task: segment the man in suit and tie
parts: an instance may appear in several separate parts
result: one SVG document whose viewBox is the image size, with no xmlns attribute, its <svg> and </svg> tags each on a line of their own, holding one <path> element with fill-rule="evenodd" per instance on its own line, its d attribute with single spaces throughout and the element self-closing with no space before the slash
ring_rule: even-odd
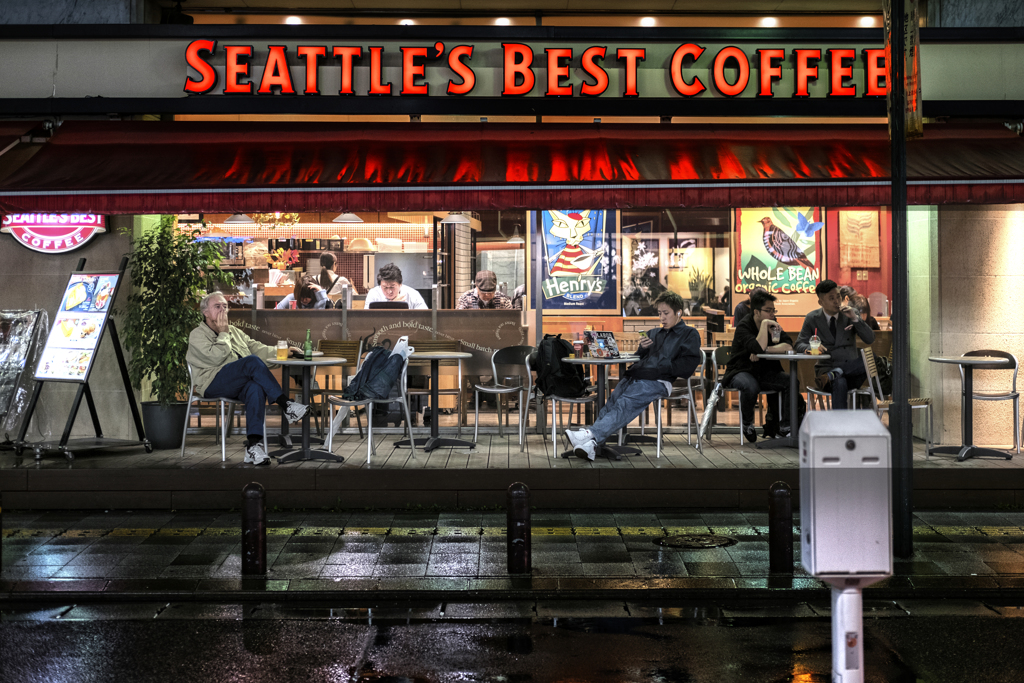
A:
<svg viewBox="0 0 1024 683">
<path fill-rule="evenodd" d="M 832 356 L 829 360 L 820 361 L 815 367 L 819 388 L 830 391 L 833 409 L 846 409 L 848 389 L 861 387 L 866 378 L 866 372 L 856 344 L 856 336 L 869 345 L 874 339 L 873 332 L 856 309 L 848 305 L 842 306 L 838 284 L 831 280 L 823 280 L 815 289 L 821 308 L 807 314 L 794 348 L 799 353 L 808 352 L 810 337 L 816 333 L 821 342 L 820 352 Z"/>
</svg>

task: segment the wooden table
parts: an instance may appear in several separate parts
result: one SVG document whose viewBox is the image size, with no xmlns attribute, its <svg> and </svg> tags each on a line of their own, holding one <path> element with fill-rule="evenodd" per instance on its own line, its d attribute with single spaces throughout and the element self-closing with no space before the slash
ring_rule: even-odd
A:
<svg viewBox="0 0 1024 683">
<path fill-rule="evenodd" d="M 440 438 L 439 431 L 439 361 L 444 360 L 464 360 L 472 358 L 472 354 L 467 352 L 447 351 L 432 351 L 430 352 L 414 352 L 408 357 L 415 360 L 429 360 L 431 367 L 431 387 L 430 394 L 431 416 L 430 438 L 424 439 L 414 439 L 413 443 L 417 446 L 422 446 L 424 451 L 429 452 L 440 447 L 459 447 L 474 448 L 476 443 L 459 439 L 447 438 Z M 408 447 L 413 445 L 406 439 L 396 442 L 395 446 Z"/>
<path fill-rule="evenodd" d="M 606 370 L 607 366 L 632 363 L 641 359 L 637 356 L 620 356 L 616 358 L 596 358 L 592 357 L 578 358 L 569 357 L 563 358 L 561 362 L 573 365 L 594 365 L 597 369 L 597 393 L 595 409 L 595 421 L 605 403 Z M 603 457 L 615 460 L 620 460 L 622 455 L 632 455 L 641 454 L 641 450 L 633 447 L 613 445 L 604 445 L 599 454 Z M 562 453 L 562 457 L 572 457 L 573 449 Z M 553 413 L 550 419 L 555 420 L 555 416 Z"/>
<path fill-rule="evenodd" d="M 1006 358 L 991 356 L 930 356 L 929 361 L 938 363 L 953 364 L 961 366 L 963 370 L 962 392 L 963 397 L 962 426 L 962 444 L 958 446 L 941 446 L 933 447 L 930 452 L 934 454 L 956 454 L 959 462 L 980 455 L 1002 457 L 1008 460 L 1012 459 L 1013 455 L 1000 450 L 980 447 L 973 445 L 973 371 L 975 367 L 986 368 L 1008 364 Z"/>
<path fill-rule="evenodd" d="M 310 412 L 308 408 L 302 420 L 302 448 L 285 448 L 269 454 L 278 458 L 278 464 L 315 460 L 342 462 L 343 458 L 328 451 L 311 448 L 310 429 Z M 275 364 L 283 366 L 298 366 L 302 368 L 302 403 L 308 406 L 310 401 L 311 375 L 311 368 L 318 366 L 338 365 L 345 363 L 347 359 L 338 357 L 320 356 L 308 361 L 301 359 L 273 360 Z"/>
<path fill-rule="evenodd" d="M 771 439 L 755 443 L 754 447 L 759 449 L 764 448 L 798 448 L 799 444 L 796 432 L 798 421 L 798 363 L 804 361 L 818 361 L 831 359 L 830 354 L 819 354 L 815 355 L 792 352 L 788 353 L 769 353 L 757 354 L 758 358 L 771 360 L 788 361 L 790 379 L 789 398 L 790 432 L 789 436 Z M 781 425 L 782 416 L 778 418 Z"/>
</svg>

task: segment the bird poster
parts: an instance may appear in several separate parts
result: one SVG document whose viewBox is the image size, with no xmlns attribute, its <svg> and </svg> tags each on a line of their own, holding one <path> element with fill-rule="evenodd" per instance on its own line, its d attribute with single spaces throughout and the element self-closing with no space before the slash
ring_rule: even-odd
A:
<svg viewBox="0 0 1024 683">
<path fill-rule="evenodd" d="M 823 211 L 818 207 L 737 208 L 735 228 L 737 238 L 734 294 L 742 295 L 757 287 L 763 287 L 777 297 L 776 306 L 779 315 L 803 315 L 817 306 L 814 288 L 825 277 L 822 245 Z"/>
<path fill-rule="evenodd" d="M 617 259 L 614 240 L 617 222 L 616 212 L 612 211 L 589 209 L 551 210 L 533 212 L 533 225 L 540 229 L 544 248 L 541 255 L 543 259 L 541 294 L 544 310 L 559 314 L 619 313 L 619 295 L 617 277 Z"/>
<path fill-rule="evenodd" d="M 880 228 L 879 213 L 877 209 L 860 211 L 838 211 L 840 268 L 880 268 Z"/>
</svg>

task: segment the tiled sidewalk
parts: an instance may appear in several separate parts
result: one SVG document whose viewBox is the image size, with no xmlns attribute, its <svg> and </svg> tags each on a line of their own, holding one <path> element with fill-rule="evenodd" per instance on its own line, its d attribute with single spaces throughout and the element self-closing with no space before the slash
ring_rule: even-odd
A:
<svg viewBox="0 0 1024 683">
<path fill-rule="evenodd" d="M 94 597 L 134 595 L 206 598 L 274 594 L 302 599 L 344 592 L 384 597 L 447 595 L 500 598 L 546 595 L 564 597 L 649 595 L 652 590 L 690 595 L 766 593 L 778 597 L 790 592 L 825 591 L 825 585 L 806 575 L 800 566 L 798 537 L 794 538 L 796 564 L 793 577 L 769 575 L 766 513 L 708 513 L 665 511 L 568 512 L 540 510 L 532 514 L 532 576 L 510 576 L 506 570 L 505 512 L 408 512 L 268 512 L 268 577 L 241 580 L 240 513 L 80 512 L 5 513 L 3 521 L 3 567 L 0 579 L 0 601 L 72 594 Z M 898 595 L 964 595 L 970 593 L 1011 593 L 1024 589 L 1024 512 L 920 512 L 915 515 L 914 557 L 895 561 L 895 576 L 869 591 Z M 678 550 L 656 545 L 654 539 L 668 535 L 711 532 L 736 539 L 730 547 L 699 550 Z"/>
</svg>

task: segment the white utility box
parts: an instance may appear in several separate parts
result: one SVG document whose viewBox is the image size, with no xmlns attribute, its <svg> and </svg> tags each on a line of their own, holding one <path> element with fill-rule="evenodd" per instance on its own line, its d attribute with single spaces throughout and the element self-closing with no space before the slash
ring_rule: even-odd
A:
<svg viewBox="0 0 1024 683">
<path fill-rule="evenodd" d="M 801 547 L 802 564 L 809 574 L 832 583 L 829 579 L 838 580 L 847 585 L 867 585 L 892 574 L 891 493 L 891 438 L 887 429 L 873 412 L 866 410 L 807 411 L 799 434 Z"/>
</svg>

